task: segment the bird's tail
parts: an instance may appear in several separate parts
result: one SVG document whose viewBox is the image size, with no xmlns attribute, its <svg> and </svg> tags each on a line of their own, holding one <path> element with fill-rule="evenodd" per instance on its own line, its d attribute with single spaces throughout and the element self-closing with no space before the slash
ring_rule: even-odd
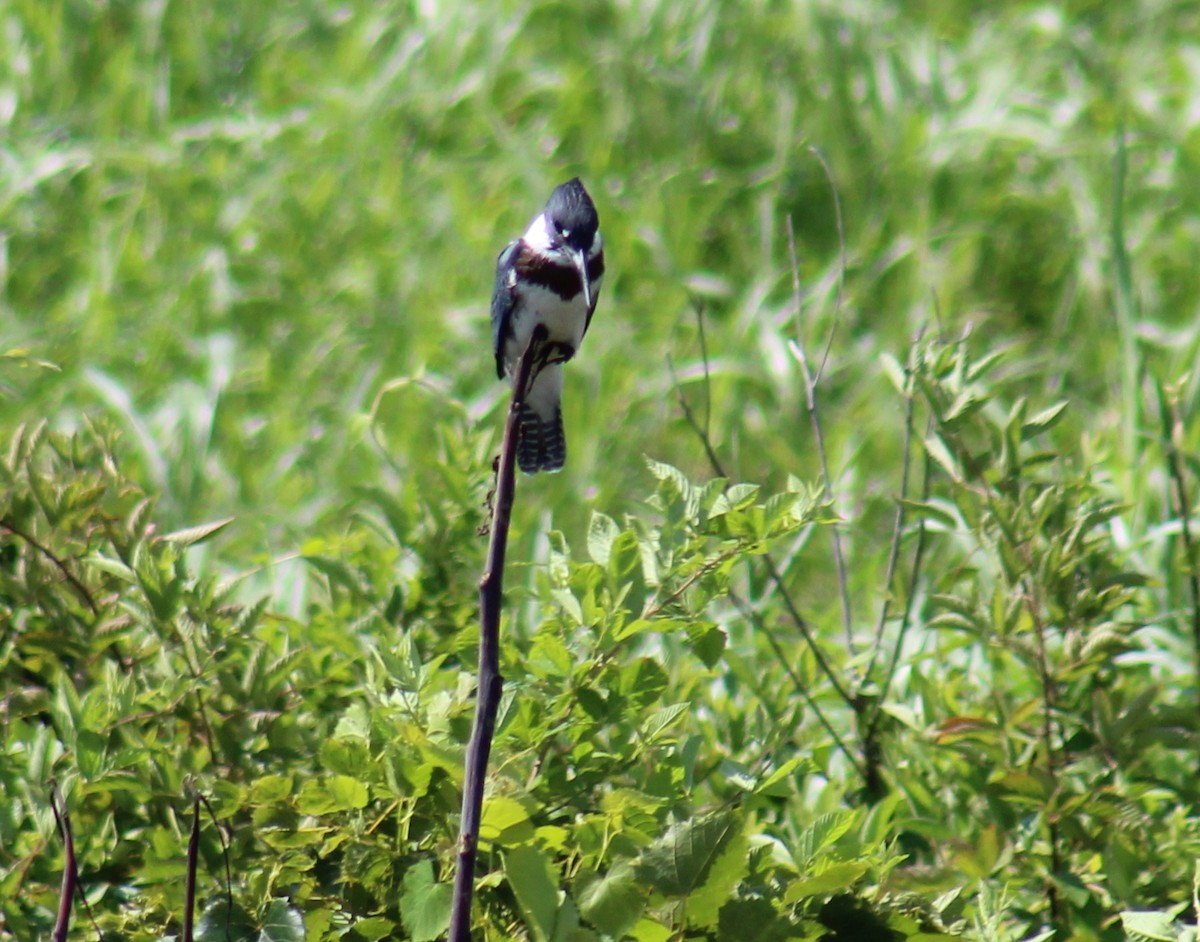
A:
<svg viewBox="0 0 1200 942">
<path fill-rule="evenodd" d="M 561 409 L 556 405 L 550 418 L 541 416 L 526 402 L 521 407 L 519 418 L 519 436 L 517 450 L 517 462 L 522 471 L 532 475 L 541 471 L 558 471 L 564 466 L 566 457 L 566 442 Z"/>
</svg>

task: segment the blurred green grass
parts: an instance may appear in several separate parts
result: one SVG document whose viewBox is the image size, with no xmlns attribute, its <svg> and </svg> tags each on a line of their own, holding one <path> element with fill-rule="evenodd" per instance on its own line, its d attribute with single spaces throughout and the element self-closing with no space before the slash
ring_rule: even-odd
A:
<svg viewBox="0 0 1200 942">
<path fill-rule="evenodd" d="M 772 482 L 817 475 L 797 365 L 786 344 L 795 337 L 815 352 L 839 325 L 821 395 L 837 490 L 864 512 L 864 552 L 896 486 L 900 416 L 881 409 L 880 352 L 899 355 L 922 324 L 956 333 L 970 326 L 994 347 L 1014 346 L 1035 402 L 1066 394 L 1074 405 L 1063 435 L 1091 435 L 1125 494 L 1158 494 L 1140 461 L 1137 375 L 1147 363 L 1169 383 L 1194 366 L 1200 351 L 1199 194 L 1200 9 L 1190 2 L 930 3 L 630 2 L 205 4 L 15 0 L 0 13 L 0 350 L 24 347 L 62 372 L 5 367 L 4 427 L 42 418 L 69 428 L 85 413 L 109 413 L 125 430 L 126 464 L 159 495 L 168 527 L 236 514 L 222 551 L 235 569 L 253 552 L 288 552 L 321 528 L 339 528 L 360 487 L 439 489 L 444 461 L 474 462 L 482 501 L 505 394 L 492 373 L 487 309 L 495 256 L 562 178 L 582 174 L 600 208 L 610 267 L 594 328 L 568 375 L 566 420 L 572 452 L 564 474 L 527 481 L 519 512 L 527 542 L 546 521 L 578 537 L 593 505 L 617 514 L 645 489 L 644 452 L 702 475 L 704 454 L 682 417 L 668 360 L 698 412 L 706 400 L 695 306 L 704 309 L 714 441 L 737 477 Z M 796 230 L 805 306 L 795 317 L 786 238 L 788 216 Z M 828 162 L 844 214 L 845 294 L 839 304 L 840 250 L 832 190 L 813 148 Z M 1123 134 L 1128 165 L 1119 179 L 1116 155 Z"/>
</svg>

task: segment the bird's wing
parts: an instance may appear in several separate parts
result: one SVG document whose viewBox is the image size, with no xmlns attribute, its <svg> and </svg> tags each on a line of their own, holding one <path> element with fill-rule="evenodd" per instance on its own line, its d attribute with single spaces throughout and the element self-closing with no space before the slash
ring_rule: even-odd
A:
<svg viewBox="0 0 1200 942">
<path fill-rule="evenodd" d="M 508 276 L 514 265 L 520 240 L 514 240 L 498 255 L 495 282 L 491 305 L 491 321 L 498 378 L 503 379 L 505 375 L 503 349 L 509 330 L 509 322 L 516 303 L 515 289 L 508 283 Z"/>
</svg>

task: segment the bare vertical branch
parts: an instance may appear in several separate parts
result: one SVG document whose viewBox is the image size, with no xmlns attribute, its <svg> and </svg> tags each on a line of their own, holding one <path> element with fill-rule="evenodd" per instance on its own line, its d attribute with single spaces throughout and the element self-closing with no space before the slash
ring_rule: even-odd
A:
<svg viewBox="0 0 1200 942">
<path fill-rule="evenodd" d="M 1174 506 L 1172 510 L 1178 516 L 1186 566 L 1186 575 L 1191 601 L 1191 628 L 1197 680 L 1200 684 L 1200 571 L 1196 540 L 1190 525 L 1192 505 L 1188 489 L 1181 449 L 1184 425 L 1177 392 L 1160 389 L 1159 393 L 1163 436 Z"/>
<path fill-rule="evenodd" d="M 503 570 L 515 491 L 515 465 L 520 409 L 525 397 L 537 355 L 546 336 L 546 327 L 538 325 L 517 367 L 499 460 L 489 544 L 484 574 L 480 582 L 480 640 L 476 712 L 471 738 L 467 748 L 460 830 L 449 936 L 450 942 L 471 942 L 471 911 L 484 786 L 503 683 L 499 668 L 499 639 L 503 581 Z"/>
<path fill-rule="evenodd" d="M 200 834 L 200 800 L 198 795 L 193 797 L 193 823 L 187 849 L 185 881 L 185 903 L 183 921 L 182 942 L 194 942 L 194 917 Z"/>
<path fill-rule="evenodd" d="M 869 723 L 867 735 L 870 740 L 877 734 L 879 723 L 883 715 L 883 701 L 897 671 L 904 641 L 912 623 L 912 610 L 922 569 L 927 541 L 927 530 L 922 519 L 918 524 L 916 545 L 913 556 L 901 621 L 884 676 L 879 685 L 880 697 Z M 927 455 L 924 465 L 924 475 L 923 500 L 928 500 L 930 492 L 929 485 L 931 474 L 930 460 Z"/>
<path fill-rule="evenodd" d="M 1057 692 L 1046 641 L 1048 627 L 1042 615 L 1042 607 L 1031 583 L 1023 582 L 1021 587 L 1026 609 L 1032 620 L 1036 645 L 1037 670 L 1043 694 L 1042 715 L 1042 745 L 1045 755 L 1045 772 L 1050 785 L 1050 801 L 1057 805 L 1059 789 L 1059 755 L 1056 742 L 1062 738 L 1061 730 L 1056 729 Z M 1050 807 L 1043 811 L 1050 853 L 1050 873 L 1045 884 L 1048 903 L 1052 920 L 1061 931 L 1066 929 L 1066 914 L 1056 881 L 1063 873 L 1062 840 L 1058 823 L 1058 808 Z M 1033 566 L 1027 548 L 1024 552 L 1027 565 Z"/>
<path fill-rule="evenodd" d="M 881 794 L 885 787 L 881 776 L 882 756 L 880 733 L 886 699 L 898 668 L 906 637 L 911 626 L 913 609 L 925 554 L 927 535 L 924 519 L 919 519 L 909 575 L 899 625 L 882 678 L 877 685 L 878 695 L 872 700 L 869 712 L 860 716 L 864 753 L 869 769 L 868 782 L 873 794 Z M 905 504 L 909 493 L 914 431 L 915 391 L 913 387 L 920 342 L 924 333 L 923 327 L 915 339 L 910 357 L 906 380 L 905 428 L 902 455 L 902 475 L 883 589 L 884 593 L 872 645 L 871 656 L 863 674 L 865 684 L 870 682 L 883 649 L 883 637 L 890 614 L 893 587 L 899 562 L 901 543 L 906 523 Z M 922 501 L 929 501 L 931 486 L 931 460 L 927 453 L 922 468 Z"/>
<path fill-rule="evenodd" d="M 704 309 L 702 304 L 694 302 L 693 307 L 698 327 L 704 376 L 705 406 L 705 415 L 702 423 L 697 417 L 683 392 L 682 386 L 676 373 L 672 356 L 668 353 L 666 358 L 674 389 L 686 421 L 700 439 L 710 465 L 716 475 L 723 478 L 728 477 L 722 463 L 716 453 L 710 436 L 712 398 L 710 368 L 704 322 Z"/>
<path fill-rule="evenodd" d="M 226 908 L 225 935 L 227 940 L 231 940 L 231 922 L 234 902 L 232 886 L 232 876 L 229 849 L 224 833 L 210 801 L 198 790 L 195 794 L 196 799 L 203 804 L 211 819 L 219 841 L 222 851 L 225 869 L 226 889 L 226 896 L 227 904 Z"/>
<path fill-rule="evenodd" d="M 819 669 L 848 707 L 853 705 L 853 697 L 839 680 L 833 666 L 820 648 L 810 624 L 799 610 L 787 589 L 782 573 L 769 552 L 762 555 L 768 572 L 793 623 L 813 653 Z M 719 477 L 729 477 L 715 452 L 710 436 L 695 414 L 683 393 L 676 377 L 674 385 L 685 419 L 702 444 L 714 473 Z M 668 365 L 674 378 L 674 362 L 668 357 Z M 771 644 L 776 643 L 772 635 Z"/>
<path fill-rule="evenodd" d="M 902 539 L 906 518 L 904 501 L 908 498 L 912 460 L 912 451 L 915 398 L 912 386 L 919 346 L 924 336 L 923 326 L 915 338 L 906 377 L 906 397 L 905 422 L 902 455 L 901 479 L 884 581 L 884 596 L 877 621 L 869 660 L 863 674 L 864 678 L 870 680 L 882 648 L 883 636 L 891 610 L 892 587 L 898 565 Z M 902 623 L 890 667 L 880 688 L 881 694 L 886 693 L 896 661 L 896 652 L 900 650 L 908 624 L 906 616 Z M 922 521 L 918 541 L 918 552 L 914 561 L 915 568 L 919 570 L 920 552 L 924 532 Z M 925 500 L 928 496 L 928 473 L 924 484 Z M 911 599 L 911 591 L 904 611 L 907 616 Z"/>
<path fill-rule="evenodd" d="M 704 375 L 705 403 L 705 411 L 704 428 L 707 440 L 711 425 L 712 396 L 710 370 L 706 336 L 703 305 L 696 303 L 694 307 L 698 329 Z"/>
<path fill-rule="evenodd" d="M 800 366 L 805 389 L 806 404 L 822 473 L 824 496 L 829 502 L 834 499 L 823 432 L 818 413 L 816 398 L 816 380 L 811 373 L 802 344 L 797 340 L 789 345 Z M 831 529 L 844 632 L 848 651 L 854 652 L 852 608 L 850 602 L 847 573 L 839 528 L 835 524 Z M 793 220 L 790 213 L 787 218 L 787 233 L 798 329 L 800 323 L 802 299 Z M 838 321 L 835 314 L 834 331 Z"/>
<path fill-rule="evenodd" d="M 861 703 L 840 680 L 831 662 L 826 658 L 806 618 L 801 614 L 786 586 L 782 572 L 768 552 L 764 560 L 769 575 L 792 621 L 812 652 L 819 669 L 845 704 L 861 714 Z M 703 359 L 707 413 L 703 422 L 696 416 L 676 377 L 672 360 L 668 357 L 677 397 L 686 421 L 700 440 L 713 471 L 720 477 L 728 476 L 713 447 L 709 430 L 709 410 L 711 406 L 710 377 L 702 308 L 696 306 Z M 814 709 L 819 720 L 858 773 L 869 779 L 868 769 L 860 764 L 824 716 L 784 657 L 783 649 L 769 628 L 763 624 L 752 606 L 735 599 L 735 604 L 766 636 L 795 687 Z M 817 442 L 823 471 L 826 497 L 832 498 L 824 439 L 817 412 L 815 390 L 820 374 L 813 378 L 801 345 L 792 341 L 791 347 L 802 367 L 809 415 Z M 844 623 L 848 646 L 852 649 L 852 615 L 849 599 L 848 580 L 839 536 L 835 527 L 834 542 Z M 828 337 L 821 364 L 823 371 L 835 335 L 844 289 L 845 267 L 845 243 L 840 204 L 835 187 L 834 194 L 841 258 L 837 304 L 834 326 Z M 787 220 L 797 325 L 801 315 L 801 294 L 793 224 L 790 215 Z M 833 187 L 832 173 L 819 151 L 813 150 Z"/>
<path fill-rule="evenodd" d="M 66 860 L 60 894 L 60 901 L 55 926 L 52 932 L 53 942 L 66 942 L 73 898 L 77 892 L 92 926 L 101 942 L 104 938 L 85 895 L 79 884 L 79 872 L 69 812 L 56 782 L 52 779 L 49 784 L 50 792 L 49 798 L 52 811 L 64 843 Z"/>
<path fill-rule="evenodd" d="M 50 804 L 61 836 L 64 842 L 65 859 L 58 912 L 52 934 L 53 942 L 67 942 L 71 912 L 78 881 L 78 871 L 72 830 L 68 811 L 55 782 L 50 783 Z"/>
<path fill-rule="evenodd" d="M 836 227 L 839 243 L 839 274 L 833 321 L 815 378 L 815 382 L 819 383 L 824 371 L 840 321 L 840 315 L 844 297 L 847 263 L 845 231 L 839 192 L 830 167 L 823 153 L 815 145 L 809 145 L 807 149 L 819 163 L 824 173 L 832 194 Z M 791 221 L 789 216 L 789 231 L 791 228 Z M 799 317 L 799 307 L 797 307 L 797 317 Z"/>
</svg>

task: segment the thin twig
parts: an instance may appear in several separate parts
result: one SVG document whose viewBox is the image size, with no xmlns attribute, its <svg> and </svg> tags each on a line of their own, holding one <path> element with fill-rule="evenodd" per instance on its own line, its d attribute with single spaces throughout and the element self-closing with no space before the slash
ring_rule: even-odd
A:
<svg viewBox="0 0 1200 942">
<path fill-rule="evenodd" d="M 739 545 L 719 554 L 708 560 L 672 590 L 663 598 L 659 599 L 656 595 L 647 601 L 639 618 L 648 621 L 654 618 L 685 594 L 694 584 L 717 569 L 726 562 L 735 557 L 743 550 Z"/>
<path fill-rule="evenodd" d="M 757 635 L 765 637 L 796 690 L 812 709 L 819 722 L 858 773 L 865 776 L 865 771 L 825 716 L 791 665 L 786 652 L 774 633 L 752 606 L 731 592 L 729 596 L 736 608 L 755 628 Z M 782 579 L 782 575 L 770 554 L 764 556 L 773 583 L 789 614 L 812 652 L 820 670 L 846 704 L 851 705 L 849 693 L 839 682 L 830 664 L 821 651 L 807 621 L 795 605 Z M 707 424 L 699 421 L 685 395 L 676 375 L 672 358 L 668 355 L 667 360 L 673 383 L 685 420 L 701 442 L 713 472 L 722 479 L 728 477 L 712 443 Z M 711 402 L 710 378 L 706 346 L 703 340 L 703 309 L 697 306 L 696 313 L 701 326 L 702 349 L 707 402 Z"/>
<path fill-rule="evenodd" d="M 1197 679 L 1200 683 L 1200 574 L 1198 570 L 1197 545 L 1189 523 L 1192 512 L 1180 450 L 1180 442 L 1182 438 L 1183 423 L 1177 396 L 1172 393 L 1163 407 L 1164 437 L 1169 475 L 1172 482 L 1176 504 L 1175 511 L 1180 521 L 1181 535 L 1186 563 L 1186 576 L 1192 601 L 1191 618 L 1194 657 L 1196 661 Z"/>
<path fill-rule="evenodd" d="M 705 427 L 699 422 L 684 393 L 675 373 L 673 358 L 668 353 L 667 358 L 667 365 L 672 377 L 672 382 L 686 422 L 698 436 L 705 451 L 707 460 L 716 475 L 721 478 L 728 478 L 722 463 L 716 454 L 709 435 Z M 706 383 L 707 381 L 707 365 L 706 367 Z"/>
<path fill-rule="evenodd" d="M 868 725 L 867 739 L 874 739 L 883 713 L 883 703 L 897 670 L 905 638 L 912 624 L 912 612 L 925 553 L 927 532 L 923 518 L 917 525 L 917 540 L 911 567 L 903 612 L 900 625 L 885 674 L 879 686 L 879 697 L 873 714 Z M 927 455 L 924 464 L 924 482 L 922 500 L 927 501 L 930 495 L 930 485 L 932 466 L 931 460 Z"/>
<path fill-rule="evenodd" d="M 23 531 L 10 521 L 6 519 L 0 519 L 0 526 L 30 545 L 53 563 L 72 587 L 88 606 L 94 614 L 99 614 L 99 609 L 91 593 L 81 581 L 70 571 L 65 562 L 30 534 Z"/>
<path fill-rule="evenodd" d="M 765 625 L 755 609 L 731 593 L 730 598 L 743 616 L 753 624 L 758 635 L 765 637 L 795 688 L 812 709 L 819 722 L 859 775 L 866 778 L 866 771 L 830 723 L 789 662 L 788 655 L 769 626 Z M 821 650 L 810 626 L 795 604 L 784 582 L 782 573 L 770 554 L 766 552 L 764 559 L 769 575 L 791 619 L 812 652 L 819 669 L 845 704 L 853 709 L 855 703 L 849 692 L 839 680 L 831 664 Z M 668 365 L 676 392 L 685 420 L 701 442 L 711 467 L 718 477 L 727 478 L 726 471 L 713 446 L 707 420 L 701 424 L 684 393 L 675 373 L 673 360 L 668 355 Z M 703 309 L 697 306 L 696 313 L 700 328 L 706 397 L 706 402 L 711 403 L 710 373 L 703 324 Z M 795 263 L 794 238 L 789 217 L 789 235 L 792 247 L 793 271 L 798 280 L 798 267 Z M 799 297 L 797 293 L 797 317 L 799 317 Z"/>
<path fill-rule="evenodd" d="M 537 325 L 517 367 L 497 472 L 495 503 L 485 570 L 480 583 L 480 640 L 476 712 L 471 738 L 467 748 L 461 820 L 449 934 L 449 942 L 471 942 L 471 909 L 485 778 L 503 684 L 499 668 L 500 624 L 504 562 L 515 491 L 515 467 L 520 411 L 530 382 L 535 360 L 547 333 L 545 325 Z"/>
<path fill-rule="evenodd" d="M 800 366 L 805 389 L 806 404 L 823 478 L 824 497 L 831 503 L 834 499 L 823 432 L 817 409 L 816 392 L 817 381 L 811 374 L 801 340 L 797 339 L 790 344 Z M 849 593 L 848 578 L 839 528 L 836 523 L 831 529 L 844 632 L 848 651 L 853 653 L 855 649 L 853 638 L 853 619 Z M 798 338 L 800 333 L 802 302 L 800 279 L 793 220 L 790 214 L 786 218 L 790 262 L 792 275 Z M 837 322 L 835 317 L 834 330 Z"/>
<path fill-rule="evenodd" d="M 58 912 L 52 934 L 53 942 L 67 942 L 71 911 L 78 881 L 78 871 L 72 831 L 68 810 L 62 800 L 56 783 L 52 782 L 50 786 L 50 805 L 64 843 L 65 859 Z"/>
<path fill-rule="evenodd" d="M 231 922 L 234 902 L 233 898 L 231 865 L 228 845 L 224 834 L 211 803 L 202 793 L 197 792 L 196 796 L 208 812 L 215 828 L 222 850 L 225 869 L 227 902 L 226 913 L 225 932 L 227 941 L 231 939 Z"/>
<path fill-rule="evenodd" d="M 712 399 L 710 367 L 707 347 L 703 304 L 695 303 L 694 308 L 699 336 L 704 377 L 705 401 L 705 411 L 704 428 L 707 436 L 711 428 L 711 419 Z"/>
<path fill-rule="evenodd" d="M 193 824 L 187 847 L 185 881 L 185 905 L 183 919 L 182 942 L 194 942 L 194 916 L 200 835 L 200 801 L 198 796 L 193 796 Z"/>
<path fill-rule="evenodd" d="M 868 769 L 867 781 L 869 791 L 876 795 L 882 794 L 885 788 L 881 772 L 882 752 L 879 736 L 884 704 L 897 669 L 909 627 L 924 555 L 926 534 L 924 518 L 918 520 L 916 546 L 913 557 L 900 626 L 893 643 L 885 673 L 866 715 L 860 715 L 864 756 Z M 912 385 L 920 343 L 924 330 L 923 326 L 914 343 L 906 385 L 907 402 L 902 457 L 902 478 L 884 584 L 884 593 L 869 660 L 863 674 L 864 683 L 869 683 L 873 675 L 890 611 L 893 584 L 900 554 L 901 539 L 905 525 L 904 502 L 908 495 L 915 401 Z M 929 501 L 931 461 L 926 454 L 923 471 L 922 500 Z"/>
<path fill-rule="evenodd" d="M 840 321 L 840 315 L 844 297 L 847 262 L 845 231 L 839 192 L 831 168 L 822 152 L 815 145 L 809 145 L 807 149 L 819 163 L 826 177 L 833 199 L 836 227 L 839 243 L 839 274 L 833 322 L 814 381 L 820 383 Z M 789 231 L 791 227 L 791 221 L 789 216 Z"/>
<path fill-rule="evenodd" d="M 902 451 L 902 473 L 889 552 L 884 582 L 884 596 L 877 622 L 869 659 L 863 675 L 866 680 L 870 680 L 882 646 L 883 637 L 890 610 L 893 583 L 898 564 L 903 533 L 906 519 L 905 504 L 908 494 L 912 455 L 913 425 L 915 406 L 915 395 L 912 387 L 917 349 L 922 341 L 925 327 L 922 326 L 915 339 L 906 382 L 906 396 L 907 400 Z M 882 687 L 881 694 L 886 693 L 886 687 Z"/>
<path fill-rule="evenodd" d="M 675 369 L 673 357 L 668 353 L 666 359 L 673 387 L 686 421 L 696 434 L 705 450 L 707 460 L 717 476 L 723 478 L 728 476 L 713 446 L 710 433 L 712 397 L 710 368 L 704 322 L 704 309 L 702 304 L 694 302 L 693 307 L 696 318 L 700 341 L 705 400 L 705 415 L 703 423 L 700 422 L 683 392 L 683 388 Z"/>
<path fill-rule="evenodd" d="M 188 664 L 198 685 L 194 692 L 201 729 L 201 735 L 211 755 L 215 756 L 217 752 L 216 748 L 219 741 L 216 737 L 207 713 L 206 702 L 199 686 L 204 683 L 201 665 L 197 664 Z"/>
<path fill-rule="evenodd" d="M 1040 682 L 1043 690 L 1042 731 L 1046 775 L 1050 783 L 1050 799 L 1044 812 L 1050 853 L 1050 875 L 1046 882 L 1046 892 L 1052 920 L 1059 929 L 1066 929 L 1062 903 L 1056 882 L 1063 871 L 1062 853 L 1057 810 L 1052 807 L 1059 791 L 1057 752 L 1055 746 L 1055 724 L 1056 694 L 1054 678 L 1051 671 L 1046 639 L 1047 626 L 1042 616 L 1041 608 L 1030 584 L 1023 581 L 1021 593 L 1033 624 L 1037 648 L 1037 665 Z M 1025 548 L 1026 565 L 1032 568 L 1031 555 Z"/>
<path fill-rule="evenodd" d="M 77 893 L 99 941 L 104 938 L 88 901 L 79 882 L 78 864 L 73 837 L 73 831 L 67 806 L 58 788 L 57 782 L 52 779 L 49 783 L 49 802 L 64 843 L 66 862 L 60 894 L 60 903 L 52 938 L 56 942 L 66 942 L 73 897 Z"/>
<path fill-rule="evenodd" d="M 776 564 L 769 554 L 763 554 L 768 572 L 776 586 L 780 591 L 780 596 L 789 615 L 810 648 L 820 669 L 844 703 L 853 709 L 854 699 L 843 684 L 839 680 L 831 664 L 825 656 L 818 645 L 811 627 L 799 611 L 789 593 L 783 589 L 783 576 Z"/>
<path fill-rule="evenodd" d="M 770 575 L 790 617 L 812 651 L 820 669 L 847 706 L 853 706 L 853 699 L 838 679 L 832 666 L 819 647 L 812 629 L 792 599 L 777 565 L 769 553 L 764 553 L 763 557 Z M 713 471 L 718 477 L 727 478 L 725 470 L 716 453 L 708 432 L 698 420 L 682 392 L 682 388 L 675 377 L 673 363 L 668 356 L 668 364 L 685 419 L 701 442 Z"/>
<path fill-rule="evenodd" d="M 866 778 L 866 771 L 851 750 L 838 734 L 789 662 L 787 652 L 782 648 L 775 635 L 763 621 L 761 616 L 754 607 L 731 591 L 728 597 L 738 610 L 754 627 L 758 635 L 765 637 L 796 690 L 812 710 L 819 723 L 823 727 L 858 775 Z M 820 653 L 814 649 L 814 652 L 820 662 Z"/>
<path fill-rule="evenodd" d="M 1125 123 L 1122 116 L 1115 130 L 1111 200 L 1110 246 L 1113 281 L 1112 296 L 1120 352 L 1120 376 L 1122 407 L 1122 440 L 1126 461 L 1136 467 L 1137 430 L 1140 426 L 1141 402 L 1138 392 L 1140 368 L 1137 334 L 1138 305 L 1134 294 L 1132 269 L 1126 242 L 1124 204 L 1128 174 L 1128 150 Z"/>
</svg>

